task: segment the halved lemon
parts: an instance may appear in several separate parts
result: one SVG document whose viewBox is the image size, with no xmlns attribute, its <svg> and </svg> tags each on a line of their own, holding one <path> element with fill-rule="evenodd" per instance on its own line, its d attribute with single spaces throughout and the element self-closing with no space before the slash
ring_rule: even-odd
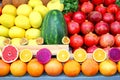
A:
<svg viewBox="0 0 120 80">
<path fill-rule="evenodd" d="M 70 54 L 67 50 L 63 49 L 61 50 L 59 50 L 56 56 L 58 61 L 63 62 L 65 62 L 69 60 L 70 56 Z"/>
<path fill-rule="evenodd" d="M 20 60 L 24 62 L 28 62 L 32 59 L 33 55 L 31 51 L 28 49 L 24 49 L 20 52 L 19 56 Z"/>
<path fill-rule="evenodd" d="M 65 44 L 69 44 L 70 42 L 70 40 L 68 36 L 64 36 L 62 39 L 62 43 Z"/>
<path fill-rule="evenodd" d="M 87 58 L 87 53 L 84 49 L 80 48 L 78 49 L 76 49 L 73 54 L 73 56 L 74 60 L 78 62 L 82 62 L 86 60 Z"/>
<path fill-rule="evenodd" d="M 92 56 L 95 61 L 100 62 L 104 61 L 107 57 L 107 53 L 102 49 L 101 48 L 97 48 L 93 53 L 93 55 Z"/>
</svg>

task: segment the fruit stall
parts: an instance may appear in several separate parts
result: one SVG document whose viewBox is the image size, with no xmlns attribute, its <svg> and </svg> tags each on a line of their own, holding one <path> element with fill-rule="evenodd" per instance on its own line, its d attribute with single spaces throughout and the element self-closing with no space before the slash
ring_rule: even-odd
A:
<svg viewBox="0 0 120 80">
<path fill-rule="evenodd" d="M 38 79 L 45 80 L 81 80 L 79 79 L 86 80 L 119 80 L 120 76 L 120 0 L 0 0 L 0 80 L 27 80 L 25 79 L 34 80 L 40 80 Z"/>
</svg>

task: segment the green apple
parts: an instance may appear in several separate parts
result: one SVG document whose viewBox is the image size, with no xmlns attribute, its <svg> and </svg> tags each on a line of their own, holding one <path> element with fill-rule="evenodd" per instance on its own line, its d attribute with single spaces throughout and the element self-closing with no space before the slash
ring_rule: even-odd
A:
<svg viewBox="0 0 120 80">
<path fill-rule="evenodd" d="M 11 45 L 16 46 L 20 46 L 21 44 L 20 45 L 21 38 L 12 38 L 11 41 Z"/>
<path fill-rule="evenodd" d="M 17 9 L 17 15 L 20 15 L 29 16 L 29 15 L 32 11 L 32 7 L 27 4 L 21 4 Z"/>
<path fill-rule="evenodd" d="M 40 0 L 29 0 L 28 5 L 29 5 L 34 8 L 35 7 L 39 5 L 43 5 L 42 1 Z"/>
<path fill-rule="evenodd" d="M 10 28 L 10 27 L 14 26 L 15 20 L 15 16 L 8 14 L 2 14 L 0 18 L 0 23 L 4 26 Z"/>
<path fill-rule="evenodd" d="M 25 30 L 22 28 L 21 28 L 14 26 L 15 27 L 11 27 L 9 30 L 9 37 L 12 38 L 23 38 L 25 35 Z"/>
<path fill-rule="evenodd" d="M 5 41 L 6 37 L 0 36 L 0 45 L 1 47 L 5 46 L 4 43 L 4 39 Z"/>
<path fill-rule="evenodd" d="M 38 5 L 40 6 L 37 6 L 32 10 L 37 11 L 41 14 L 42 18 L 44 18 L 44 17 L 48 12 L 49 11 L 48 8 L 43 5 Z"/>
<path fill-rule="evenodd" d="M 9 30 L 9 29 L 2 25 L 0 25 L 0 36 L 8 37 L 9 35 L 8 36 Z"/>
<path fill-rule="evenodd" d="M 38 45 L 36 41 L 36 39 L 29 39 L 28 44 L 29 45 L 34 46 Z"/>
<path fill-rule="evenodd" d="M 42 18 L 39 12 L 33 11 L 32 11 L 29 16 L 30 23 L 33 28 L 39 28 L 40 27 L 42 22 Z"/>
<path fill-rule="evenodd" d="M 39 37 L 40 37 L 40 30 L 39 29 L 31 28 L 27 30 L 26 30 L 25 34 L 25 38 L 30 39 L 35 39 Z"/>
<path fill-rule="evenodd" d="M 15 16 L 16 16 L 17 12 L 16 14 L 16 7 L 14 5 L 9 4 L 5 5 L 2 9 L 2 14 L 9 14 Z"/>
<path fill-rule="evenodd" d="M 29 29 L 31 27 L 30 23 L 29 18 L 23 15 L 20 15 L 16 17 L 15 20 L 15 25 L 18 27 L 25 29 Z"/>
</svg>

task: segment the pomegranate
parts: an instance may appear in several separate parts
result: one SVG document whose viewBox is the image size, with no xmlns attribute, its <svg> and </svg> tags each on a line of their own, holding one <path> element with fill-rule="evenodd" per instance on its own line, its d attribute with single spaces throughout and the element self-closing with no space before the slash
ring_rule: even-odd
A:
<svg viewBox="0 0 120 80">
<path fill-rule="evenodd" d="M 102 20 L 102 14 L 100 12 L 96 11 L 93 11 L 89 13 L 88 16 L 88 20 L 89 20 L 94 23 L 96 23 Z"/>
<path fill-rule="evenodd" d="M 107 22 L 108 23 L 112 23 L 114 20 L 114 15 L 111 13 L 105 13 L 103 16 L 103 21 Z"/>
<path fill-rule="evenodd" d="M 115 45 L 118 47 L 120 47 L 120 34 L 117 34 L 115 37 Z"/>
<path fill-rule="evenodd" d="M 104 0 L 104 4 L 107 6 L 111 4 L 113 4 L 117 1 L 115 0 Z"/>
<path fill-rule="evenodd" d="M 99 48 L 95 45 L 92 46 L 87 48 L 87 53 L 93 53 L 95 49 Z"/>
<path fill-rule="evenodd" d="M 99 4 L 101 5 L 97 5 L 95 8 L 96 11 L 99 11 L 102 15 L 106 13 L 107 10 L 106 7 L 103 6 L 103 4 Z"/>
<path fill-rule="evenodd" d="M 84 36 L 84 41 L 85 45 L 91 47 L 89 46 L 97 45 L 99 40 L 99 37 L 95 34 L 91 32 L 87 34 Z"/>
<path fill-rule="evenodd" d="M 90 0 L 79 0 L 79 2 L 83 3 L 84 2 L 88 2 Z"/>
<path fill-rule="evenodd" d="M 119 6 L 116 4 L 112 4 L 107 7 L 107 12 L 114 14 L 116 14 L 119 10 Z"/>
<path fill-rule="evenodd" d="M 88 2 L 84 2 L 81 7 L 81 11 L 85 12 L 83 13 L 88 13 L 92 11 L 94 6 L 93 5 L 89 0 Z"/>
<path fill-rule="evenodd" d="M 93 23 L 87 20 L 81 24 L 81 32 L 84 34 L 88 34 L 86 33 L 93 32 L 94 31 L 94 27 Z"/>
<path fill-rule="evenodd" d="M 104 2 L 104 0 L 92 0 L 92 3 L 95 5 L 103 4 Z"/>
<path fill-rule="evenodd" d="M 73 20 L 81 24 L 81 23 L 85 21 L 86 17 L 85 13 L 81 11 L 76 11 L 78 12 L 74 12 L 73 16 Z"/>
<path fill-rule="evenodd" d="M 72 20 L 68 23 L 68 28 L 67 26 L 68 30 L 68 33 L 71 34 L 75 34 L 80 32 L 80 28 L 79 23 L 76 22 Z"/>
<path fill-rule="evenodd" d="M 113 35 L 120 34 L 120 23 L 118 21 L 114 21 L 116 22 L 111 23 L 110 27 L 110 31 Z"/>
<path fill-rule="evenodd" d="M 120 22 L 120 11 L 118 11 L 115 16 L 115 19 Z"/>
<path fill-rule="evenodd" d="M 95 32 L 99 35 L 105 34 L 109 32 L 109 26 L 106 22 L 102 21 L 101 21 L 95 25 Z"/>
<path fill-rule="evenodd" d="M 114 36 L 109 33 L 105 33 L 107 34 L 102 34 L 104 35 L 100 36 L 100 46 L 105 48 L 106 47 L 112 47 L 114 44 L 115 40 Z"/>
<path fill-rule="evenodd" d="M 71 17 L 70 16 L 65 14 L 64 17 L 65 20 L 67 24 L 71 21 Z"/>
<path fill-rule="evenodd" d="M 83 44 L 83 37 L 77 34 L 73 34 L 75 35 L 70 36 L 70 45 L 71 47 L 76 49 L 77 48 L 81 47 Z"/>
</svg>

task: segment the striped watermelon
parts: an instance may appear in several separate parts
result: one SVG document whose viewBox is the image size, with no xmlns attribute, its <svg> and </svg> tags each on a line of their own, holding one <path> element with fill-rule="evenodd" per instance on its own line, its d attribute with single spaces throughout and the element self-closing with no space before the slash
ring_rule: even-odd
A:
<svg viewBox="0 0 120 80">
<path fill-rule="evenodd" d="M 61 44 L 62 42 L 62 38 L 67 35 L 67 27 L 63 16 L 62 12 L 61 12 L 58 10 L 52 10 L 48 12 L 48 13 L 44 18 L 41 28 L 41 35 L 44 39 L 45 44 Z"/>
</svg>

